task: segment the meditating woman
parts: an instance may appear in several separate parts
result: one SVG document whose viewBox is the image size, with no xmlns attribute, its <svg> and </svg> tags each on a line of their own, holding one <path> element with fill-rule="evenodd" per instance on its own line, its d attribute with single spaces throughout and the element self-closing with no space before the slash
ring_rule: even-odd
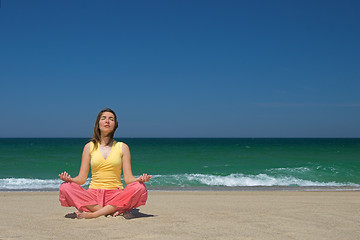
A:
<svg viewBox="0 0 360 240">
<path fill-rule="evenodd" d="M 79 175 L 73 178 L 65 171 L 58 175 L 65 182 L 60 185 L 59 198 L 62 206 L 69 207 L 75 207 L 79 210 L 76 212 L 77 218 L 95 218 L 104 215 L 114 214 L 113 216 L 129 212 L 133 209 L 145 204 L 147 199 L 147 190 L 144 183 L 150 180 L 151 175 L 144 174 L 137 178 L 133 177 L 131 166 L 131 157 L 129 148 L 125 143 L 115 141 L 113 137 L 118 125 L 117 117 L 113 110 L 107 108 L 99 112 L 94 127 L 94 135 L 91 141 L 85 145 L 82 156 L 82 160 Z M 86 182 L 91 165 L 92 179 L 88 189 L 85 189 L 80 186 Z M 124 189 L 121 179 L 121 173 L 123 170 L 124 180 L 127 185 Z"/>
</svg>

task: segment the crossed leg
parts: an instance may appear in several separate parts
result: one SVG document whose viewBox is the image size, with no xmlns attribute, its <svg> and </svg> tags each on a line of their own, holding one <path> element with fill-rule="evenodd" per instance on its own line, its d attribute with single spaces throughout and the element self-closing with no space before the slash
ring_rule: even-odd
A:
<svg viewBox="0 0 360 240">
<path fill-rule="evenodd" d="M 103 208 L 99 205 L 89 205 L 87 206 L 86 206 L 89 210 L 90 211 L 93 213 Z M 119 210 L 116 210 L 118 211 L 113 212 L 106 214 L 108 213 L 102 214 L 105 215 L 112 214 L 113 217 L 115 217 L 121 214 Z M 127 217 L 131 218 L 132 216 L 130 215 L 132 215 L 130 211 L 125 211 L 124 213 Z M 78 212 L 77 216 L 79 216 L 80 212 Z M 82 215 L 87 215 L 86 212 Z M 129 215 L 131 216 L 128 216 Z"/>
<path fill-rule="evenodd" d="M 111 205 L 107 205 L 103 207 L 102 207 L 99 205 L 88 205 L 90 206 L 85 206 L 92 212 L 76 212 L 77 218 L 81 219 L 82 218 L 88 219 L 92 218 L 96 218 L 100 216 L 111 214 L 116 210 L 116 206 Z"/>
</svg>

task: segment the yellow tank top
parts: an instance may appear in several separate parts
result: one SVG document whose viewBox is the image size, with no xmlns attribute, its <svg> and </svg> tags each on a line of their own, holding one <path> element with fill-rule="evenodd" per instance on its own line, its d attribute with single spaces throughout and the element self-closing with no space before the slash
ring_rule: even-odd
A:
<svg viewBox="0 0 360 240">
<path fill-rule="evenodd" d="M 123 185 L 121 181 L 122 161 L 122 142 L 118 142 L 114 141 L 111 151 L 106 159 L 102 156 L 99 144 L 96 150 L 94 150 L 94 145 L 92 141 L 90 144 L 90 148 L 91 158 L 90 162 L 91 166 L 92 178 L 89 188 L 96 189 L 123 189 Z"/>
</svg>

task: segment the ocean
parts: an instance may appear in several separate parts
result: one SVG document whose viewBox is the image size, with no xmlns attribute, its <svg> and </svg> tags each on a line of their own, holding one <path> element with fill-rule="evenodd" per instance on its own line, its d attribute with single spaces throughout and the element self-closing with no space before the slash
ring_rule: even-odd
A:
<svg viewBox="0 0 360 240">
<path fill-rule="evenodd" d="M 135 176 L 145 173 L 153 175 L 151 181 L 146 183 L 148 189 L 153 190 L 277 190 L 336 190 L 341 191 L 360 190 L 360 138 L 354 138 L 344 139 L 288 138 L 127 138 L 115 140 L 124 142 L 129 145 L 132 157 L 132 169 Z M 68 171 L 74 178 L 78 173 L 80 166 L 83 147 L 89 140 L 85 138 L 0 138 L 0 191 L 57 191 L 62 181 L 58 178 L 58 174 L 63 171 Z M 89 178 L 84 187 L 87 187 L 91 178 L 91 172 Z"/>
</svg>

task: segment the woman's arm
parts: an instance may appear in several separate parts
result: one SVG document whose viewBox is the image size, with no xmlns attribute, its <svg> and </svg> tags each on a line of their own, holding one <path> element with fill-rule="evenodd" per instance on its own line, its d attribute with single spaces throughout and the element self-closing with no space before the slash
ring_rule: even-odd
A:
<svg viewBox="0 0 360 240">
<path fill-rule="evenodd" d="M 60 179 L 67 182 L 73 182 L 78 184 L 81 185 L 85 183 L 87 179 L 90 167 L 90 142 L 86 144 L 83 150 L 82 159 L 80 170 L 78 176 L 71 178 L 71 177 L 66 171 L 60 174 L 59 175 Z"/>
<path fill-rule="evenodd" d="M 137 178 L 134 177 L 132 172 L 131 165 L 131 156 L 129 148 L 127 144 L 123 143 L 122 145 L 122 149 L 123 155 L 122 160 L 123 172 L 125 183 L 128 184 L 135 182 L 145 182 L 149 181 L 152 176 L 153 175 L 150 175 L 144 174 Z"/>
</svg>

